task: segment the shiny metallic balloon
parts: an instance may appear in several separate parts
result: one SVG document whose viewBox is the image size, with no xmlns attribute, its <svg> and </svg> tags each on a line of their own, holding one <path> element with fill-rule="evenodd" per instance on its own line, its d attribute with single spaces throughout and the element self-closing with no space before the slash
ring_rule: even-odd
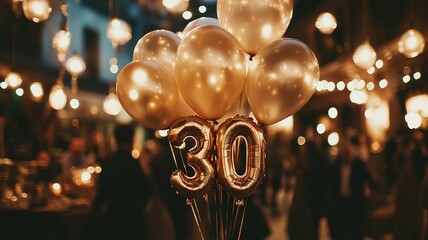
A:
<svg viewBox="0 0 428 240">
<path fill-rule="evenodd" d="M 126 65 L 119 74 L 116 85 L 117 96 L 121 104 L 127 113 L 135 120 L 148 128 L 157 129 L 167 129 L 175 119 L 177 117 L 178 95 L 176 84 L 170 71 L 162 65 L 152 61 L 142 60 L 144 61 L 134 61 Z"/>
<path fill-rule="evenodd" d="M 173 74 L 174 71 L 175 61 L 177 50 L 181 40 L 176 34 L 170 31 L 166 30 L 156 30 L 148 33 L 141 38 L 137 43 L 134 49 L 133 60 L 151 60 L 161 64 L 168 68 Z"/>
<path fill-rule="evenodd" d="M 272 42 L 282 37 L 287 29 L 291 19 L 293 11 L 293 0 L 217 0 L 217 13 L 221 28 L 222 27 L 234 35 L 242 45 L 245 51 L 249 54 L 254 56 L 260 49 Z"/>
<path fill-rule="evenodd" d="M 194 20 L 187 24 L 183 31 L 183 36 L 185 36 L 192 30 L 198 27 L 206 25 L 212 25 L 219 26 L 219 23 L 217 19 L 208 17 L 201 17 L 199 18 Z"/>
<path fill-rule="evenodd" d="M 249 69 L 246 87 L 246 91 L 249 104 L 256 119 L 263 124 L 273 124 L 293 114 L 297 111 L 310 99 L 314 92 L 320 76 L 319 64 L 315 55 L 309 47 L 299 40 L 288 38 L 275 41 L 264 48 L 254 57 Z"/>
<path fill-rule="evenodd" d="M 265 171 L 265 141 L 262 129 L 255 124 L 251 119 L 241 116 L 236 116 L 227 120 L 218 128 L 216 137 L 217 155 L 217 171 L 219 183 L 227 190 L 229 194 L 239 199 L 253 194 L 257 187 L 264 177 Z M 234 153 L 233 146 L 239 138 L 244 138 L 246 145 L 246 169 L 244 175 L 239 175 L 236 170 L 237 153 Z"/>
<path fill-rule="evenodd" d="M 176 61 L 175 72 L 178 88 L 184 99 L 196 113 L 205 119 L 214 120 L 221 118 L 232 106 L 241 93 L 244 88 L 246 79 L 246 67 L 245 54 L 236 39 L 227 31 L 217 26 L 210 25 L 206 25 L 197 28 L 190 32 L 182 41 L 178 49 Z"/>
<path fill-rule="evenodd" d="M 213 140 L 214 142 L 212 125 L 207 121 L 199 117 L 191 116 L 192 117 L 178 118 L 171 126 L 168 138 L 173 146 L 181 146 L 187 138 L 193 138 L 195 142 L 195 146 L 188 151 L 187 156 L 187 163 L 194 169 L 195 175 L 193 176 L 188 176 L 180 170 L 175 171 L 172 175 L 170 181 L 172 185 L 181 195 L 190 199 L 199 197 L 205 195 L 213 187 L 215 170 L 210 161 L 213 153 Z"/>
</svg>

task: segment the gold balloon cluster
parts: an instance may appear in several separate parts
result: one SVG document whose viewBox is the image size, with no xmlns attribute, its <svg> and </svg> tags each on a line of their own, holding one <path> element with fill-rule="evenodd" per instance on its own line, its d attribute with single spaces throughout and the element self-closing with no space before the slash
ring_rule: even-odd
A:
<svg viewBox="0 0 428 240">
<path fill-rule="evenodd" d="M 177 117 L 196 115 L 208 120 L 218 120 L 235 109 L 234 105 L 240 97 L 245 96 L 254 115 L 260 124 L 273 124 L 287 117 L 297 111 L 307 102 L 314 92 L 319 78 L 319 67 L 316 57 L 309 47 L 296 39 L 282 38 L 291 20 L 293 5 L 293 0 L 273 0 L 269 1 L 247 0 L 217 0 L 218 20 L 213 18 L 200 18 L 190 22 L 183 32 L 184 38 L 180 39 L 175 33 L 165 30 L 151 31 L 140 39 L 134 49 L 133 62 L 124 67 L 118 76 L 117 89 L 119 100 L 126 111 L 144 126 L 155 129 L 167 129 Z"/>
<path fill-rule="evenodd" d="M 259 124 L 272 124 L 278 122 L 299 110 L 310 98 L 315 91 L 320 74 L 318 62 L 315 55 L 309 47 L 299 40 L 288 38 L 282 38 L 292 18 L 293 0 L 217 0 L 218 19 L 208 18 L 199 18 L 189 23 L 183 31 L 182 40 L 175 33 L 165 30 L 151 31 L 140 39 L 134 49 L 133 61 L 124 67 L 118 77 L 116 88 L 118 97 L 124 109 L 136 120 L 145 126 L 154 129 L 169 129 L 169 138 L 177 170 L 171 177 L 171 183 L 178 193 L 189 199 L 189 205 L 198 208 L 194 201 L 204 196 L 208 205 L 207 209 L 215 209 L 216 229 L 213 239 L 235 239 L 234 232 L 223 231 L 221 223 L 234 222 L 227 219 L 218 221 L 223 206 L 215 205 L 221 197 L 224 190 L 235 199 L 236 205 L 241 206 L 244 198 L 254 193 L 265 174 L 265 141 L 261 127 L 255 124 L 253 120 L 245 116 L 232 116 L 240 112 L 240 104 L 246 100 Z M 192 166 L 192 176 L 178 167 L 173 147 L 180 149 L 187 138 L 193 138 L 195 146 L 187 150 L 187 165 Z M 244 173 L 239 175 L 235 165 L 239 164 L 239 147 L 243 142 L 246 148 Z M 234 216 L 239 216 L 239 206 L 236 211 L 226 208 Z M 216 128 L 215 123 L 219 120 L 223 122 Z M 200 226 L 201 220 L 195 217 Z"/>
</svg>

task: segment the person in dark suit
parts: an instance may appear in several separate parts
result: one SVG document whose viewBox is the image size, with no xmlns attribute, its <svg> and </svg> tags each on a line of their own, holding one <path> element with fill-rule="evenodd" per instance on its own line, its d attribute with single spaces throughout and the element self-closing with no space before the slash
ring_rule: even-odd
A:
<svg viewBox="0 0 428 240">
<path fill-rule="evenodd" d="M 332 167 L 330 175 L 329 196 L 328 218 L 330 227 L 330 231 L 332 239 L 363 239 L 363 220 L 365 212 L 365 202 L 366 198 L 365 193 L 366 186 L 374 187 L 373 181 L 364 162 L 355 154 L 355 149 L 356 145 L 353 143 L 345 143 L 342 147 L 340 155 Z"/>
<path fill-rule="evenodd" d="M 102 167 L 102 171 L 99 177 L 98 189 L 96 197 L 93 203 L 93 210 L 101 210 L 105 205 L 107 218 L 106 238 L 113 239 L 145 239 L 145 234 L 143 222 L 143 211 L 146 206 L 151 193 L 149 181 L 142 169 L 138 160 L 133 158 L 131 154 L 133 145 L 134 129 L 131 125 L 120 125 L 115 128 L 114 135 L 118 149 L 103 161 Z"/>
</svg>

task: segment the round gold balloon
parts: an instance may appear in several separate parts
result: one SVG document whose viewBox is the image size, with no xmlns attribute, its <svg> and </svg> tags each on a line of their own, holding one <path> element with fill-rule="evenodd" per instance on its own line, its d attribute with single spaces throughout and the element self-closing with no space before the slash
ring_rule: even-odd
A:
<svg viewBox="0 0 428 240">
<path fill-rule="evenodd" d="M 187 24 L 183 31 L 183 36 L 185 36 L 192 30 L 200 26 L 208 25 L 212 25 L 219 26 L 219 23 L 217 19 L 208 17 L 201 17 L 199 18 L 194 20 Z"/>
<path fill-rule="evenodd" d="M 254 56 L 261 48 L 274 41 L 282 37 L 287 29 L 291 19 L 293 10 L 293 0 L 217 0 L 217 13 L 220 26 L 224 28 L 235 36 L 242 45 L 246 52 Z"/>
<path fill-rule="evenodd" d="M 171 176 L 170 180 L 171 184 L 177 191 L 181 195 L 190 199 L 199 197 L 204 195 L 209 191 L 210 191 L 215 181 L 215 171 L 211 161 L 213 152 L 212 148 L 214 143 L 213 132 L 213 127 L 209 122 L 199 117 L 191 116 L 192 117 L 178 118 L 171 126 L 168 138 L 172 145 L 178 147 L 182 145 L 187 138 L 193 138 L 195 141 L 195 146 L 188 151 L 187 156 L 187 164 L 194 169 L 194 176 L 189 176 L 181 170 L 175 171 Z"/>
<path fill-rule="evenodd" d="M 176 34 L 170 31 L 166 30 L 155 30 L 144 35 L 137 43 L 134 49 L 133 58 L 134 61 L 139 60 L 151 60 L 161 64 L 168 68 L 172 72 L 174 72 L 176 53 L 181 40 Z"/>
<path fill-rule="evenodd" d="M 134 119 L 146 127 L 158 130 L 168 128 L 175 119 L 177 115 L 178 95 L 176 84 L 170 71 L 162 65 L 152 61 L 142 60 L 144 61 L 134 61 L 126 65 L 119 74 L 116 85 L 116 89 L 119 101 L 127 113 Z"/>
<path fill-rule="evenodd" d="M 248 101 L 254 115 L 259 122 L 265 124 L 273 124 L 285 118 L 299 110 L 310 98 L 313 94 L 320 76 L 319 65 L 316 56 L 308 46 L 296 39 L 287 38 L 275 41 L 264 48 L 254 57 L 249 69 L 246 90 Z"/>
<path fill-rule="evenodd" d="M 196 113 L 206 119 L 211 120 L 215 120 L 221 118 L 232 106 L 244 88 L 246 79 L 246 69 L 245 54 L 236 39 L 229 33 L 225 30 L 217 26 L 209 25 L 205 25 L 197 28 L 190 32 L 182 41 L 178 49 L 175 70 L 178 89 L 185 100 Z"/>
<path fill-rule="evenodd" d="M 265 171 L 265 141 L 262 129 L 255 124 L 251 119 L 240 116 L 236 116 L 225 121 L 219 128 L 216 135 L 217 155 L 217 171 L 219 183 L 227 190 L 229 194 L 239 199 L 253 194 L 264 177 Z M 245 167 L 245 173 L 241 175 L 237 173 L 236 166 L 239 162 L 239 154 L 238 149 L 234 147 L 241 138 L 245 139 L 246 147 L 246 157 L 244 165 Z"/>
</svg>

